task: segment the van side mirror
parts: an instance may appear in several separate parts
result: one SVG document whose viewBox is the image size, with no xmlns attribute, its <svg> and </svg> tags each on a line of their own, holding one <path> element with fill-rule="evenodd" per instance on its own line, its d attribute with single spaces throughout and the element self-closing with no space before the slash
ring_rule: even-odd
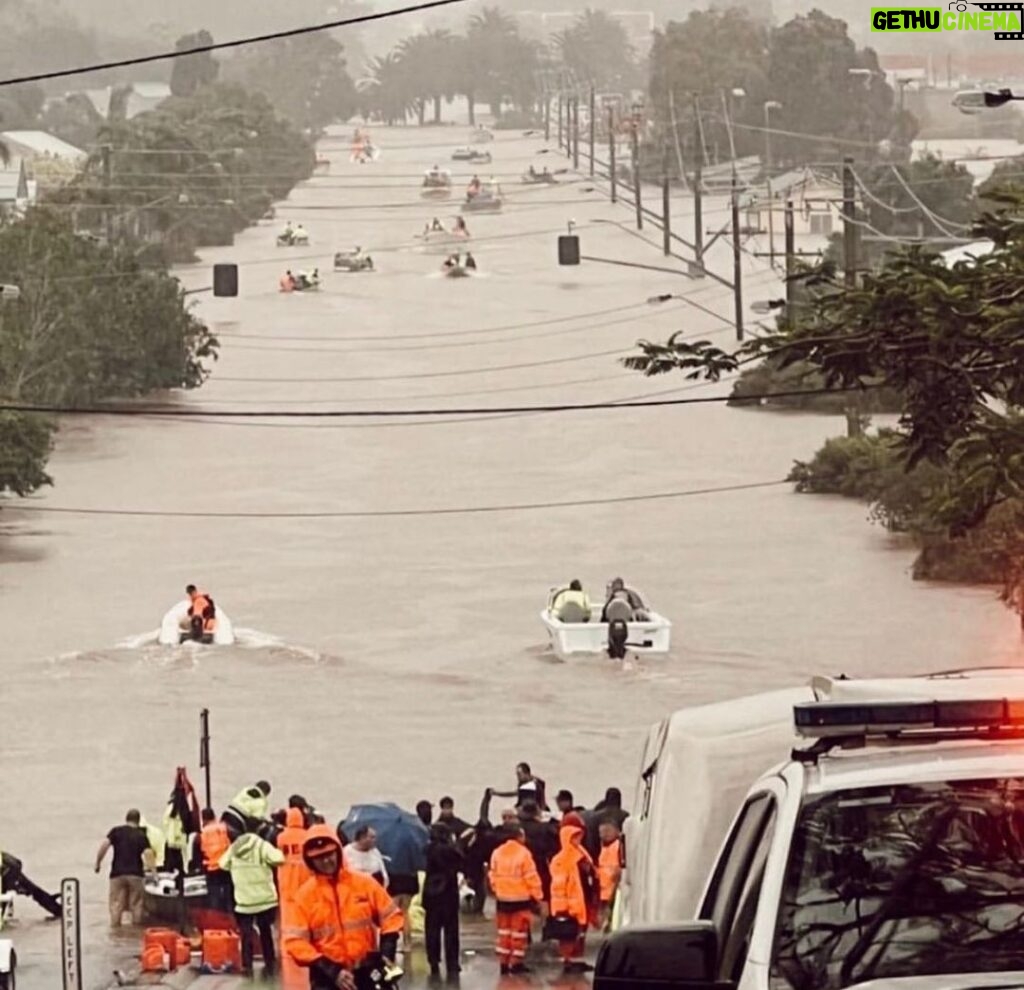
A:
<svg viewBox="0 0 1024 990">
<path fill-rule="evenodd" d="M 732 983 L 717 980 L 718 960 L 718 935 L 711 922 L 692 922 L 681 925 L 665 925 L 622 929 L 608 938 L 598 955 L 593 986 L 595 990 L 733 990 Z"/>
</svg>

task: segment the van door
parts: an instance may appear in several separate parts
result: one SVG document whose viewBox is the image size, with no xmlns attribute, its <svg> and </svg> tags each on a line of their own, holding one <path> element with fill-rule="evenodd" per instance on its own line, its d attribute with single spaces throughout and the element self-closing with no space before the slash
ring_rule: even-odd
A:
<svg viewBox="0 0 1024 990">
<path fill-rule="evenodd" d="M 714 870 L 699 915 L 700 919 L 713 921 L 719 936 L 720 956 L 720 979 L 738 983 L 746 961 L 757 912 L 766 866 L 777 819 L 778 805 L 775 794 L 768 789 L 751 794 L 738 815 Z"/>
</svg>

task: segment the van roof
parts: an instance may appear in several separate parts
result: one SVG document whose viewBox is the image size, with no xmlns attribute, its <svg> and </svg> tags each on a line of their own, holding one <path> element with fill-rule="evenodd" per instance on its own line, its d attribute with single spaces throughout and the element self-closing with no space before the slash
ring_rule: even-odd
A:
<svg viewBox="0 0 1024 990">
<path fill-rule="evenodd" d="M 813 765 L 805 766 L 804 793 L 819 794 L 866 787 L 976 779 L 1024 778 L 1024 739 L 992 741 L 981 739 L 959 739 L 925 744 L 921 742 L 871 743 L 855 750 L 834 750 Z"/>
</svg>

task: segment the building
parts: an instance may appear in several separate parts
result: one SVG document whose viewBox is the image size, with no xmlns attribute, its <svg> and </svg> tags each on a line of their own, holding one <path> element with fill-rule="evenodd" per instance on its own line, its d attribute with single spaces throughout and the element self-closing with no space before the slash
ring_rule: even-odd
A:
<svg viewBox="0 0 1024 990">
<path fill-rule="evenodd" d="M 842 187 L 839 181 L 810 169 L 785 172 L 747 191 L 740 204 L 745 216 L 745 224 L 750 230 L 765 231 L 773 228 L 779 232 L 783 231 L 785 203 L 792 200 L 794 207 L 794 230 L 797 237 L 809 236 L 826 238 L 840 228 L 841 220 Z"/>
<path fill-rule="evenodd" d="M 19 212 L 34 201 L 34 191 L 28 179 L 27 170 L 23 159 L 12 157 L 6 166 L 0 166 L 0 215 L 4 215 L 14 212 Z"/>
<path fill-rule="evenodd" d="M 153 110 L 172 95 L 169 85 L 162 82 L 137 82 L 130 84 L 131 91 L 127 97 L 126 110 L 126 119 L 130 120 L 142 113 Z M 109 117 L 112 87 L 85 90 L 81 93 L 89 100 L 98 114 L 105 120 Z"/>
<path fill-rule="evenodd" d="M 77 166 L 87 157 L 84 151 L 44 131 L 29 131 L 8 131 L 0 133 L 0 138 L 7 147 L 12 157 L 20 157 L 31 163 L 39 159 L 55 159 Z"/>
</svg>

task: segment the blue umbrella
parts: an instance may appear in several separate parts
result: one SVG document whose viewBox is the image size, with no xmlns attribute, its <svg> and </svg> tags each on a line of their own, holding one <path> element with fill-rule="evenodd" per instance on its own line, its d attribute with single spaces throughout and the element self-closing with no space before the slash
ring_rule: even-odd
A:
<svg viewBox="0 0 1024 990">
<path fill-rule="evenodd" d="M 350 809 L 340 827 L 351 841 L 359 827 L 371 826 L 377 834 L 377 846 L 387 861 L 389 874 L 414 874 L 425 869 L 425 851 L 429 838 L 429 830 L 415 814 L 405 811 L 392 803 L 355 805 Z"/>
</svg>

